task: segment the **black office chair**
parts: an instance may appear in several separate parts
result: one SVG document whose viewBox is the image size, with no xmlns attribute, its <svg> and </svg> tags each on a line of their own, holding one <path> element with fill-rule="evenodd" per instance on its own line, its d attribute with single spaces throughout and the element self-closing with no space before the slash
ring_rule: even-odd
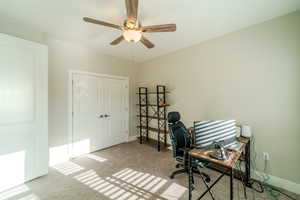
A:
<svg viewBox="0 0 300 200">
<path fill-rule="evenodd" d="M 170 112 L 167 117 L 169 130 L 169 133 L 172 145 L 173 151 L 173 156 L 176 160 L 178 162 L 176 166 L 176 168 L 183 168 L 173 172 L 170 177 L 172 180 L 175 176 L 176 175 L 186 173 L 188 174 L 188 153 L 192 148 L 192 142 L 193 140 L 191 135 L 184 125 L 180 120 L 180 116 L 179 112 Z M 203 168 L 207 167 L 209 163 L 205 162 L 202 162 L 198 160 L 193 160 L 191 164 L 192 164 L 192 169 L 193 173 L 199 174 L 207 189 L 212 199 L 214 200 L 214 197 L 208 185 L 211 179 L 208 175 L 200 171 L 202 167 Z M 192 176 L 192 184 L 194 185 L 194 179 Z M 195 187 L 193 186 L 192 186 L 193 189 Z"/>
<path fill-rule="evenodd" d="M 193 148 L 192 147 L 192 137 L 191 135 L 185 126 L 180 120 L 180 116 L 179 112 L 169 112 L 167 117 L 169 130 L 169 133 L 172 145 L 173 151 L 173 156 L 176 160 L 178 163 L 176 164 L 176 168 L 183 168 L 173 172 L 170 177 L 172 179 L 177 175 L 179 174 L 188 173 L 188 151 Z M 203 179 L 206 183 L 210 182 L 210 177 L 206 174 L 199 171 L 200 170 L 197 169 L 206 167 L 209 164 L 205 162 L 195 161 L 192 164 L 193 172 L 200 174 Z"/>
</svg>

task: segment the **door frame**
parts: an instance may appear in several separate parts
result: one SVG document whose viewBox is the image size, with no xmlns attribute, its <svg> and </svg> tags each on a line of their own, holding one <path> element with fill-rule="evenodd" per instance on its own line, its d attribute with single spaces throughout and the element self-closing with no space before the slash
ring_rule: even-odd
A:
<svg viewBox="0 0 300 200">
<path fill-rule="evenodd" d="M 129 104 L 129 77 L 124 76 L 120 76 L 105 74 L 96 73 L 92 72 L 77 70 L 69 70 L 68 73 L 68 150 L 69 158 L 73 158 L 73 75 L 77 74 L 82 75 L 86 75 L 99 77 L 106 78 L 122 80 L 126 81 L 127 89 L 126 96 L 127 100 L 127 104 L 128 114 L 126 115 L 127 119 L 128 127 L 127 134 L 127 138 L 129 138 L 129 131 L 130 127 L 129 116 L 130 107 L 129 109 L 130 102 Z"/>
</svg>

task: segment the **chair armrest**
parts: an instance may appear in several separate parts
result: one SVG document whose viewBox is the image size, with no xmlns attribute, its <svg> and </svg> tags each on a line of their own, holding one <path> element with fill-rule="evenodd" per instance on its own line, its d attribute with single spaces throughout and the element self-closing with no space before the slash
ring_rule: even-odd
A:
<svg viewBox="0 0 300 200">
<path fill-rule="evenodd" d="M 180 148 L 178 149 L 186 153 L 187 152 L 188 152 L 192 149 L 190 148 Z"/>
</svg>

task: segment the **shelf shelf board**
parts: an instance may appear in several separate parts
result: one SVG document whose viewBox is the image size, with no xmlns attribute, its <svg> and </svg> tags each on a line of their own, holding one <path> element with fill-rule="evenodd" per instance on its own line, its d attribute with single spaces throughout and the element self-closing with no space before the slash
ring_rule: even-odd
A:
<svg viewBox="0 0 300 200">
<path fill-rule="evenodd" d="M 165 92 L 157 92 L 159 93 L 155 92 L 141 93 L 137 93 L 135 94 L 140 94 L 144 95 L 149 94 L 168 94 L 171 92 L 167 91 Z"/>
<path fill-rule="evenodd" d="M 158 129 L 157 128 L 149 127 L 148 126 L 148 130 L 152 132 L 158 132 Z M 165 134 L 169 133 L 167 132 L 169 131 L 161 130 L 160 129 L 160 133 Z M 147 129 L 147 127 L 145 126 L 137 126 L 137 128 Z"/>
<path fill-rule="evenodd" d="M 164 120 L 166 119 L 162 117 L 153 116 L 139 115 L 136 116 L 138 117 L 147 118 L 147 117 L 151 119 L 155 119 Z"/>
<path fill-rule="evenodd" d="M 162 107 L 166 107 L 171 105 L 169 104 L 158 104 L 160 105 L 152 104 L 136 104 L 139 106 L 151 106 L 158 107 L 156 106 Z"/>
</svg>

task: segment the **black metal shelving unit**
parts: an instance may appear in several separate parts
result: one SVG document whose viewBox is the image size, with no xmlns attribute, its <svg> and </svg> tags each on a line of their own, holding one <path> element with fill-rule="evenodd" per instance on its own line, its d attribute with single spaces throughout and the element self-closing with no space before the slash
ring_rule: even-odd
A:
<svg viewBox="0 0 300 200">
<path fill-rule="evenodd" d="M 138 114 L 139 120 L 139 127 L 144 127 L 146 128 L 141 128 L 139 129 L 140 137 L 140 144 L 144 143 L 143 142 L 143 137 L 145 137 L 148 142 L 149 138 L 149 131 L 148 110 L 148 106 L 142 106 L 144 105 L 148 105 L 148 89 L 145 87 L 140 87 L 139 90 L 139 105 L 139 116 Z"/>
<path fill-rule="evenodd" d="M 145 87 L 140 87 L 138 95 L 139 95 L 139 116 L 138 114 L 139 121 L 139 125 L 138 125 L 140 137 L 139 138 L 141 144 L 148 142 L 155 142 L 159 152 L 161 149 L 161 143 L 164 143 L 164 148 L 168 147 L 167 142 L 167 124 L 166 117 L 167 107 L 171 105 L 166 103 L 166 94 L 168 93 L 166 90 L 166 86 L 162 85 L 156 85 L 156 92 L 148 92 L 148 89 Z M 154 104 L 149 103 L 148 95 L 152 95 L 156 95 L 156 103 Z M 149 139 L 149 132 L 156 133 L 157 137 L 156 141 L 152 141 L 155 139 Z M 157 120 L 157 127 L 150 127 L 149 124 L 151 120 Z M 149 107 L 152 111 L 153 114 L 149 115 Z"/>
</svg>

